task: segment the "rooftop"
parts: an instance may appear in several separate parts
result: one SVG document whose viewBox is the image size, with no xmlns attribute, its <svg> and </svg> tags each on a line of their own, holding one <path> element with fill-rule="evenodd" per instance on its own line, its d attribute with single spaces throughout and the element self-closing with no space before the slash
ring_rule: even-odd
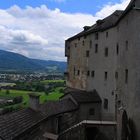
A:
<svg viewBox="0 0 140 140">
<path fill-rule="evenodd" d="M 83 37 L 82 36 L 90 34 L 95 32 L 102 31 L 106 30 L 113 27 L 117 25 L 117 23 L 131 10 L 135 5 L 135 1 L 137 0 L 131 0 L 131 2 L 130 3 L 124 11 L 118 10 L 117 9 L 114 13 L 107 17 L 101 20 L 99 20 L 96 22 L 97 23 L 91 26 L 87 26 L 89 27 L 85 29 L 85 27 L 88 27 L 86 26 L 84 27 L 84 31 L 83 31 L 72 37 L 67 40 L 68 41 L 75 39 L 79 37 Z"/>
<path fill-rule="evenodd" d="M 99 95 L 96 90 L 94 90 L 90 92 L 80 90 L 68 88 L 67 91 L 67 93 L 60 98 L 62 98 L 68 95 L 70 95 L 75 99 L 77 103 L 90 103 L 88 102 L 100 103 L 101 101 L 101 99 Z"/>
<path fill-rule="evenodd" d="M 5 140 L 10 140 L 16 137 L 28 129 L 32 126 L 36 125 L 38 123 L 43 119 L 44 119 L 44 115 L 43 115 L 40 113 L 28 108 L 29 109 L 24 109 L 19 111 L 13 112 L 15 113 L 10 113 L 6 115 L 1 116 L 0 119 L 0 137 Z"/>
<path fill-rule="evenodd" d="M 49 101 L 45 104 L 40 105 L 40 109 L 39 111 L 35 111 L 35 110 L 29 108 L 14 112 L 0 116 L 0 139 L 9 140 L 11 140 L 19 136 L 24 133 L 24 132 L 29 130 L 31 128 L 43 121 L 45 119 L 49 117 L 57 115 L 61 113 L 64 113 L 72 111 L 78 108 L 77 107 L 70 99 L 65 99 L 67 100 L 57 101 Z"/>
</svg>

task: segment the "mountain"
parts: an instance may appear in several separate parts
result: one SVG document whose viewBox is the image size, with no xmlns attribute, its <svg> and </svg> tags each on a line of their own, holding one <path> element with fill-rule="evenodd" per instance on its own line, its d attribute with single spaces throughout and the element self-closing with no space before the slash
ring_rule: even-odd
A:
<svg viewBox="0 0 140 140">
<path fill-rule="evenodd" d="M 58 72 L 64 72 L 66 68 L 66 62 L 53 61 L 49 60 L 45 60 L 31 59 L 22 55 L 16 53 L 0 50 L 0 71 L 30 71 L 34 72 L 38 71 L 42 72 L 40 71 Z"/>
</svg>

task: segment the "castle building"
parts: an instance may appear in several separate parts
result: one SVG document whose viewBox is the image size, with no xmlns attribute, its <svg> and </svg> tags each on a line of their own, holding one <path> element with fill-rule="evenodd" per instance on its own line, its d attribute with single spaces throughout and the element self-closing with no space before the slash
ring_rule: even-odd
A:
<svg viewBox="0 0 140 140">
<path fill-rule="evenodd" d="M 100 112 L 102 121 L 117 121 L 117 132 L 116 136 L 118 140 L 125 139 L 131 139 L 140 140 L 140 108 L 139 110 L 140 102 L 140 43 L 140 0 L 131 0 L 131 1 L 127 8 L 123 11 L 116 11 L 112 14 L 104 19 L 98 21 L 92 26 L 85 26 L 83 31 L 72 37 L 66 40 L 65 52 L 65 56 L 67 57 L 68 66 L 67 71 L 65 74 L 67 77 L 67 86 L 76 90 L 91 91 L 96 90 L 100 97 L 102 101 L 101 108 Z"/>
<path fill-rule="evenodd" d="M 127 8 L 123 11 L 116 11 L 105 19 L 99 20 L 92 26 L 85 26 L 83 31 L 76 35 L 66 40 L 65 52 L 68 62 L 67 72 L 64 74 L 67 76 L 65 94 L 57 101 L 48 101 L 43 104 L 39 104 L 39 96 L 33 94 L 29 94 L 30 98 L 30 106 L 28 108 L 14 112 L 0 116 L 0 140 L 140 140 L 140 108 L 139 110 L 140 102 L 140 52 L 140 0 L 131 0 L 131 1 Z"/>
</svg>

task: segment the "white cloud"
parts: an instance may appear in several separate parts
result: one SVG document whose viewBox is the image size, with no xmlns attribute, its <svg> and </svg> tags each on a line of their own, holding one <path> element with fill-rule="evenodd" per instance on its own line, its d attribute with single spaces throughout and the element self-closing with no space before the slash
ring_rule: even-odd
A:
<svg viewBox="0 0 140 140">
<path fill-rule="evenodd" d="M 104 18 L 105 17 L 109 15 L 115 11 L 116 10 L 124 10 L 127 6 L 129 4 L 130 0 L 123 0 L 119 3 L 114 4 L 110 3 L 109 3 L 103 6 L 101 10 L 100 11 L 96 13 L 96 17 Z"/>
<path fill-rule="evenodd" d="M 75 34 L 82 30 L 82 27 L 86 25 L 90 25 L 94 24 L 97 19 L 102 18 L 107 16 L 111 13 L 118 9 L 124 9 L 127 5 L 130 0 L 124 0 L 120 3 L 114 4 L 108 4 L 102 7 L 100 11 L 95 14 L 95 16 L 93 16 L 89 14 L 75 13 L 76 14 L 64 13 L 59 10 L 60 9 L 51 10 L 45 5 L 43 5 L 39 7 L 33 8 L 29 6 L 28 6 L 24 9 L 21 8 L 15 5 L 10 8 L 6 10 L 0 10 L 0 23 L 0 48 L 5 50 L 9 50 L 15 52 L 23 54 L 29 57 L 42 59 L 61 60 L 65 60 L 64 53 L 64 47 L 65 39 Z"/>
</svg>

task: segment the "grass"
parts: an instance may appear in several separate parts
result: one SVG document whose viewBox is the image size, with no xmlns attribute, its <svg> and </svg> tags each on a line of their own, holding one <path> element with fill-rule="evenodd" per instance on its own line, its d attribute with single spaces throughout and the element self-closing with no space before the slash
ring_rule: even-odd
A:
<svg viewBox="0 0 140 140">
<path fill-rule="evenodd" d="M 23 98 L 23 102 L 21 104 L 6 106 L 9 107 L 16 107 L 20 105 L 20 106 L 24 107 L 28 107 L 29 105 L 29 98 L 28 93 L 31 93 L 31 91 L 15 90 L 8 90 L 10 91 L 9 94 L 6 94 L 6 90 L 1 90 L 0 93 L 0 97 L 9 98 L 13 98 L 18 96 L 22 96 Z M 46 96 L 45 92 L 34 92 L 35 94 L 39 94 L 40 96 L 40 102 L 43 103 L 49 100 L 58 100 L 60 96 L 61 97 L 63 94 L 62 92 L 61 94 L 59 90 L 64 88 L 60 87 L 58 88 L 57 88 L 52 92 L 47 95 Z"/>
<path fill-rule="evenodd" d="M 64 80 L 45 80 L 40 82 L 44 84 L 53 83 L 58 83 L 56 82 L 60 83 L 58 82 L 62 83 L 66 81 Z"/>
</svg>

